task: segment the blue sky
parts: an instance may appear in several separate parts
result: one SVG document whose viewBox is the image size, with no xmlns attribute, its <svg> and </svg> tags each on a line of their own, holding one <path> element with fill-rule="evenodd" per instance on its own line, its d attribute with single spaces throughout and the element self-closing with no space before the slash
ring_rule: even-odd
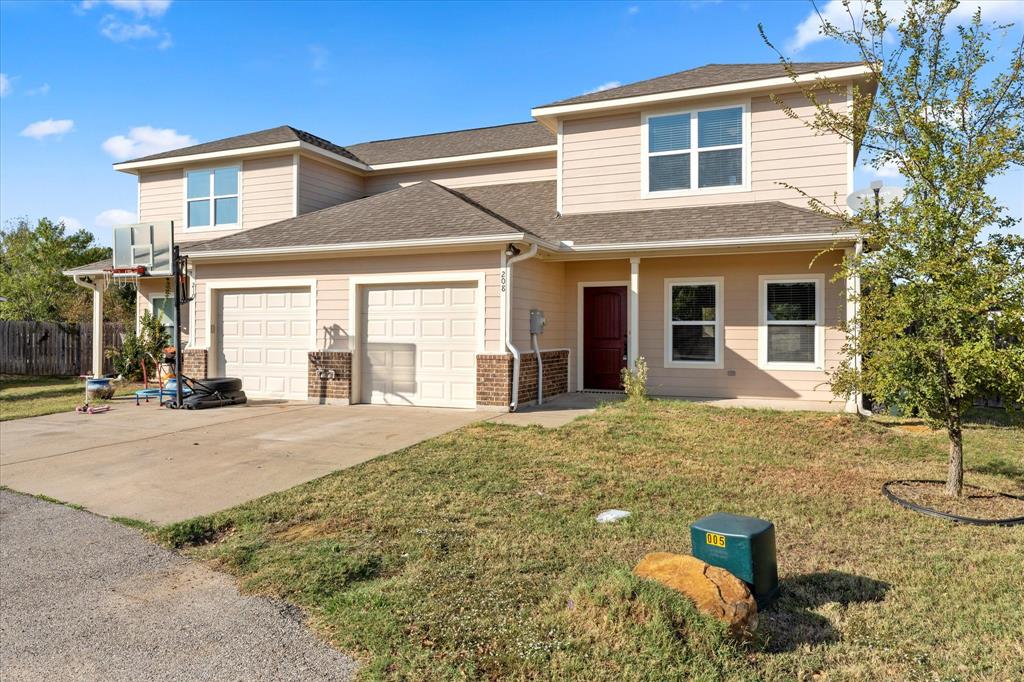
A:
<svg viewBox="0 0 1024 682">
<path fill-rule="evenodd" d="M 774 55 L 758 38 L 757 23 L 763 21 L 770 36 L 802 61 L 847 59 L 853 56 L 835 43 L 816 39 L 809 2 L 795 2 L 418 3 L 390 4 L 171 2 L 167 0 L 123 0 L 64 3 L 3 1 L 0 11 L 0 219 L 49 216 L 93 230 L 101 242 L 109 244 L 111 223 L 135 219 L 136 178 L 110 169 L 120 159 L 284 124 L 305 129 L 340 144 L 528 120 L 530 107 L 614 83 L 626 83 L 709 63 L 774 61 Z M 1024 216 L 1024 174 L 1020 170 L 992 185 L 1015 216 Z M 988 1 L 986 9 L 1010 20 L 1024 18 L 1024 2 Z M 875 174 L 859 169 L 856 182 L 863 187 Z"/>
</svg>

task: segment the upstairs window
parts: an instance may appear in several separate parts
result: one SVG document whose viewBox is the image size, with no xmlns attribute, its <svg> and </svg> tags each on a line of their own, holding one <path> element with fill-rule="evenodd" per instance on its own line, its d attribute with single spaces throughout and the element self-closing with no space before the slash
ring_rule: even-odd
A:
<svg viewBox="0 0 1024 682">
<path fill-rule="evenodd" d="M 644 127 L 644 196 L 666 196 L 713 191 L 728 191 L 746 188 L 745 167 L 745 148 L 749 141 L 744 139 L 745 108 L 741 106 L 646 116 Z"/>
<path fill-rule="evenodd" d="M 187 227 L 192 228 L 216 227 L 220 228 L 235 227 L 238 223 L 239 197 L 239 167 L 225 167 L 221 168 L 186 171 L 186 179 Z"/>
</svg>

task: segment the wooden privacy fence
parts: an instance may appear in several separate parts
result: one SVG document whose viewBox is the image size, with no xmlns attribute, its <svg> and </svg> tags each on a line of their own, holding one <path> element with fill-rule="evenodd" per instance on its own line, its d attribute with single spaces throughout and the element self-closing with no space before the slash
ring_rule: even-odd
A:
<svg viewBox="0 0 1024 682">
<path fill-rule="evenodd" d="M 87 374 L 92 372 L 92 324 L 75 324 L 65 325 L 49 322 L 15 321 L 0 320 L 0 373 L 7 374 L 46 376 Z M 120 349 L 122 344 L 123 325 L 107 322 L 104 326 L 104 347 Z M 104 373 L 113 372 L 110 358 L 104 357 Z"/>
</svg>

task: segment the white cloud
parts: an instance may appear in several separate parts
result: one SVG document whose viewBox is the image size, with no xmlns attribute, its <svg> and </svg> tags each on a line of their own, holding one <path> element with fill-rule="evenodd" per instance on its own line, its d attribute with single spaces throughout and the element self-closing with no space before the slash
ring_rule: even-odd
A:
<svg viewBox="0 0 1024 682">
<path fill-rule="evenodd" d="M 173 129 L 159 129 L 148 126 L 139 126 L 131 129 L 127 135 L 117 135 L 109 138 L 103 142 L 102 147 L 106 152 L 116 159 L 121 160 L 153 154 L 196 144 L 196 140 L 189 135 L 179 133 Z"/>
<path fill-rule="evenodd" d="M 82 225 L 80 221 L 72 217 L 64 216 L 59 216 L 56 222 L 63 223 L 65 227 L 71 230 L 78 230 L 82 228 Z"/>
<path fill-rule="evenodd" d="M 325 46 L 313 44 L 308 46 L 308 50 L 311 57 L 311 68 L 317 71 L 322 70 L 327 66 L 330 56 L 330 52 Z"/>
<path fill-rule="evenodd" d="M 0 73 L 0 96 L 5 96 L 9 94 L 12 90 L 11 81 L 9 77 L 4 73 Z"/>
<path fill-rule="evenodd" d="M 879 168 L 873 168 L 872 170 L 877 177 L 884 178 L 897 178 L 902 177 L 898 164 L 895 161 L 891 160 L 884 163 Z"/>
<path fill-rule="evenodd" d="M 848 11 L 841 0 L 830 0 L 816 11 L 812 10 L 808 15 L 796 28 L 787 45 L 790 52 L 798 52 L 812 43 L 827 39 L 820 32 L 823 18 L 841 29 L 851 29 L 851 13 L 860 26 L 866 4 L 864 0 L 850 0 Z M 968 20 L 977 9 L 981 9 L 983 21 L 1024 20 L 1024 3 L 1016 0 L 964 0 L 953 10 L 951 17 L 954 21 L 963 22 Z M 906 11 L 906 0 L 884 0 L 884 10 L 892 21 L 898 21 Z"/>
<path fill-rule="evenodd" d="M 106 227 L 111 227 L 115 225 L 134 223 L 136 222 L 136 216 L 135 212 L 116 208 L 103 211 L 95 217 L 94 222 L 97 226 Z"/>
<path fill-rule="evenodd" d="M 79 6 L 81 10 L 87 11 L 101 4 L 106 4 L 117 9 L 127 11 L 133 13 L 136 17 L 151 16 L 158 17 L 163 15 L 169 8 L 173 0 L 104 0 L 83 0 Z"/>
<path fill-rule="evenodd" d="M 44 83 L 38 87 L 27 90 L 25 93 L 27 96 L 31 96 L 44 95 L 48 94 L 51 88 L 48 83 Z"/>
<path fill-rule="evenodd" d="M 101 34 L 115 42 L 124 42 L 143 39 L 155 39 L 159 34 L 150 25 L 141 23 L 124 23 L 109 15 L 102 20 L 100 30 Z"/>
<path fill-rule="evenodd" d="M 583 93 L 584 94 L 591 94 L 604 91 L 611 89 L 616 88 L 621 86 L 621 82 L 617 81 L 608 81 L 598 86 Z"/>
<path fill-rule="evenodd" d="M 630 15 L 635 15 L 639 13 L 640 11 L 640 7 L 635 5 L 634 5 L 627 7 L 627 13 Z"/>
<path fill-rule="evenodd" d="M 62 119 L 56 120 L 51 118 L 29 124 L 20 133 L 21 136 L 30 137 L 39 140 L 52 136 L 60 136 L 73 130 L 74 122 L 70 119 Z"/>
</svg>

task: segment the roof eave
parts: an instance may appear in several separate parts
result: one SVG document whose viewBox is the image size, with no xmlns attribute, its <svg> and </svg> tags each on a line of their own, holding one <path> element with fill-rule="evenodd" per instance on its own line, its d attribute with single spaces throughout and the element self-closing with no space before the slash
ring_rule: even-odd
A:
<svg viewBox="0 0 1024 682">
<path fill-rule="evenodd" d="M 113 165 L 114 170 L 134 174 L 140 171 L 190 163 L 223 159 L 264 155 L 280 151 L 285 152 L 303 151 L 329 159 L 349 167 L 353 170 L 367 173 L 371 168 L 364 164 L 301 140 L 294 140 L 286 142 L 233 149 L 165 157 L 154 159 L 122 162 Z"/>
<path fill-rule="evenodd" d="M 482 245 L 487 246 L 504 243 L 522 241 L 537 244 L 551 250 L 558 250 L 558 245 L 538 238 L 525 232 L 513 232 L 506 234 L 443 238 L 439 238 L 353 243 L 347 244 L 301 245 L 285 247 L 266 247 L 239 249 L 224 249 L 209 251 L 188 252 L 189 258 L 195 260 L 210 260 L 219 258 L 262 257 L 274 257 L 292 255 L 344 254 L 373 251 L 379 251 L 399 249 Z"/>
<path fill-rule="evenodd" d="M 810 82 L 822 77 L 837 79 L 853 78 L 871 74 L 871 68 L 867 65 L 859 65 L 798 74 L 793 78 L 787 75 L 778 77 L 650 94 L 625 97 L 600 101 L 558 105 L 549 105 L 533 108 L 530 113 L 537 121 L 550 128 L 550 120 L 561 116 L 584 113 L 589 114 L 647 105 L 653 105 L 716 95 L 748 92 L 798 83 Z"/>
<path fill-rule="evenodd" d="M 770 247 L 777 246 L 790 248 L 803 245 L 815 247 L 831 244 L 839 245 L 856 242 L 860 235 L 854 231 L 789 235 L 774 235 L 710 239 L 670 240 L 643 242 L 623 242 L 600 244 L 576 244 L 561 242 L 558 254 L 607 254 L 618 253 L 633 255 L 655 251 L 742 247 Z"/>
</svg>

